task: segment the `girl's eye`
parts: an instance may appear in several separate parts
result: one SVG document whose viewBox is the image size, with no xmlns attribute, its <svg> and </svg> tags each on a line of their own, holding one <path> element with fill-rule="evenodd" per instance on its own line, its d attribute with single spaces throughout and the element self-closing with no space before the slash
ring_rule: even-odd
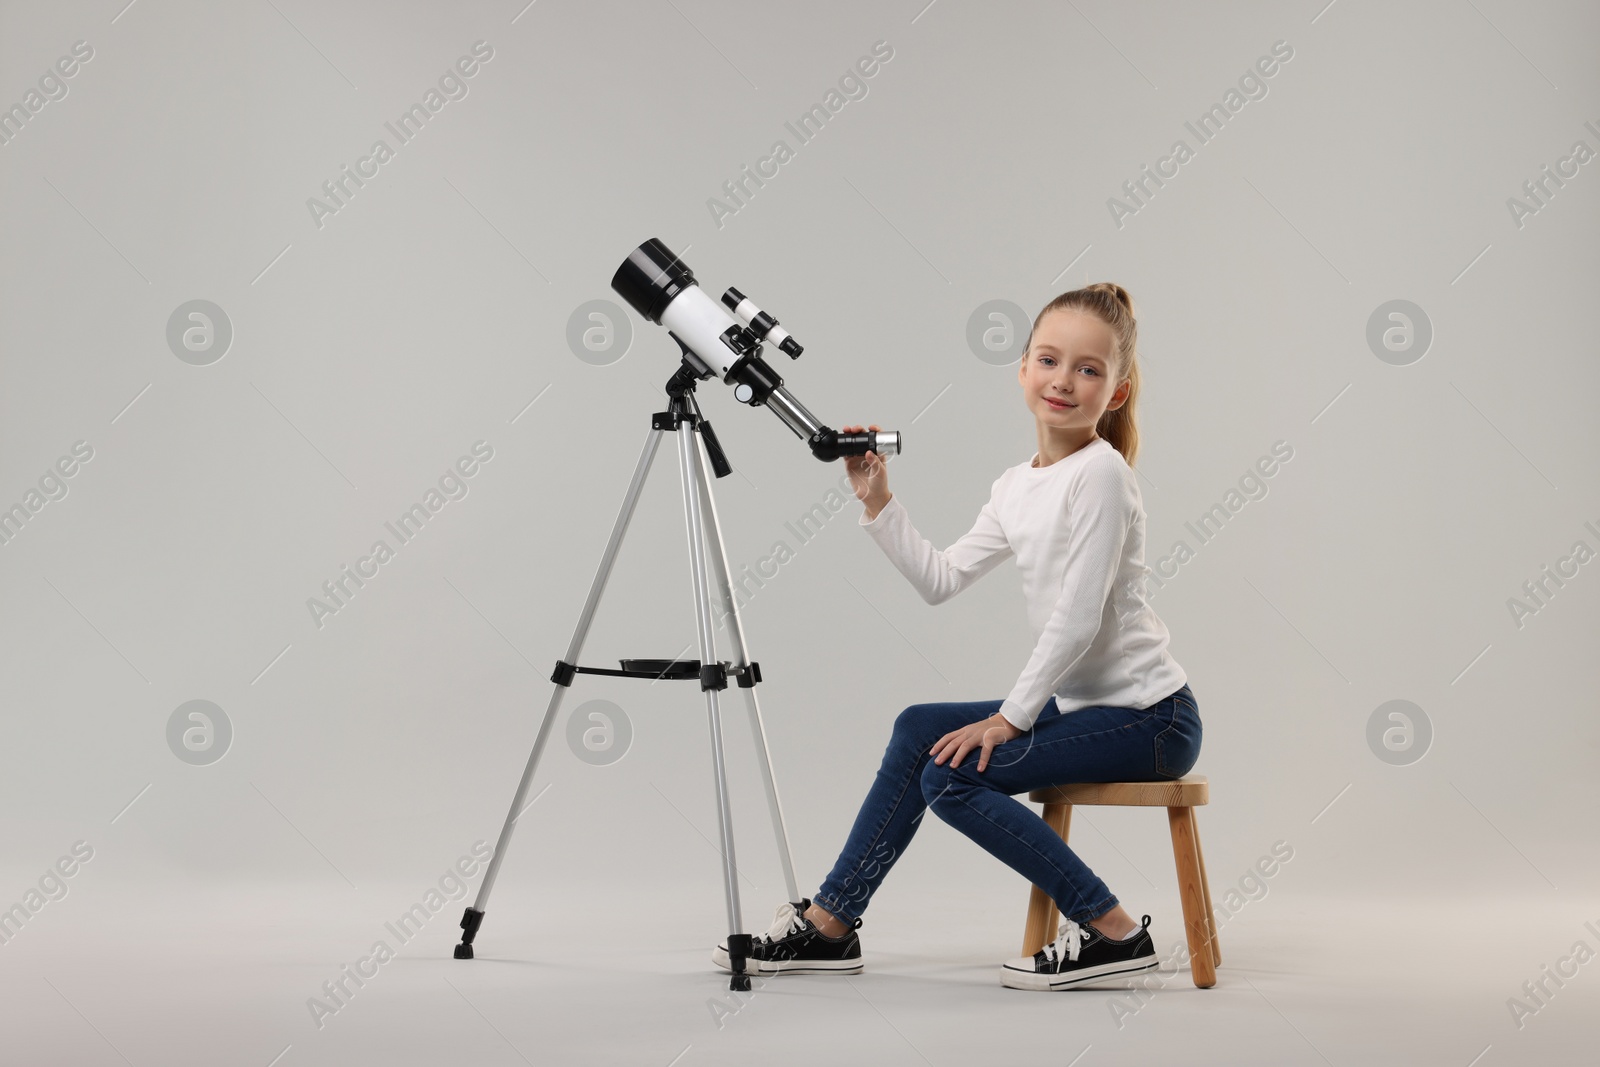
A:
<svg viewBox="0 0 1600 1067">
<path fill-rule="evenodd" d="M 1094 368 L 1090 367 L 1081 368 L 1092 375 L 1097 375 L 1098 373 Z"/>
</svg>

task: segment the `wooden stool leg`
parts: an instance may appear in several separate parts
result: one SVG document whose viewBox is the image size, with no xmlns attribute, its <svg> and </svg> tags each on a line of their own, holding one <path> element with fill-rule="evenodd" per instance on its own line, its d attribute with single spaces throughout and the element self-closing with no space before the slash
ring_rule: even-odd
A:
<svg viewBox="0 0 1600 1067">
<path fill-rule="evenodd" d="M 1031 887 L 1030 901 L 1021 956 L 1030 957 L 1047 943 L 1056 939 L 1059 913 L 1055 902 L 1045 891 L 1035 885 Z M 1059 835 L 1064 842 L 1068 839 L 1072 806 L 1067 803 L 1046 803 L 1041 816 Z"/>
<path fill-rule="evenodd" d="M 1167 807 L 1186 932 L 1192 978 L 1196 987 L 1207 988 L 1215 985 L 1215 974 L 1200 871 L 1192 808 L 1180 806 Z"/>
<path fill-rule="evenodd" d="M 1215 967 L 1221 967 L 1220 944 L 1217 934 L 1214 912 L 1209 891 L 1208 877 L 1203 854 L 1203 848 L 1198 830 L 1197 816 L 1191 807 L 1190 819 L 1193 829 L 1201 883 L 1205 908 L 1205 915 L 1209 936 L 1212 960 Z"/>
</svg>

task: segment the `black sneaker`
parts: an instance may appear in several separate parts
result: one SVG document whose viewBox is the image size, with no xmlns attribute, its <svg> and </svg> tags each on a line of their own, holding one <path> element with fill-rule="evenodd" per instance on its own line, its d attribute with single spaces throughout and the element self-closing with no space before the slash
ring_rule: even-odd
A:
<svg viewBox="0 0 1600 1067">
<path fill-rule="evenodd" d="M 767 932 L 753 937 L 751 952 L 745 962 L 745 972 L 754 975 L 789 973 L 855 974 L 864 970 L 858 933 L 862 920 L 857 918 L 850 929 L 836 938 L 826 936 L 803 914 L 812 903 L 809 897 L 797 902 L 786 902 L 776 909 L 774 922 Z M 731 973 L 731 963 L 725 939 L 714 951 L 712 959 L 718 967 Z"/>
<path fill-rule="evenodd" d="M 1030 957 L 1015 958 L 1001 965 L 1001 984 L 1006 987 L 1037 990 L 1057 990 L 1101 981 L 1113 977 L 1144 972 L 1157 967 L 1159 962 L 1148 929 L 1151 916 L 1145 915 L 1140 926 L 1124 940 L 1111 939 L 1092 927 L 1066 919 L 1060 925 L 1058 939 Z"/>
</svg>

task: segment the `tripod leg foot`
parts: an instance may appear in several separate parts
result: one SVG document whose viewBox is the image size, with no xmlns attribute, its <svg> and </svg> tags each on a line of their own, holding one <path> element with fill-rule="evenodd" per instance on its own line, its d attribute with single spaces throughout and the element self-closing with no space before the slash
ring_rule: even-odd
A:
<svg viewBox="0 0 1600 1067">
<path fill-rule="evenodd" d="M 748 992 L 751 987 L 750 976 L 745 968 L 752 946 L 753 936 L 746 933 L 729 935 L 728 941 L 729 965 L 733 973 L 729 985 L 730 990 Z"/>
<path fill-rule="evenodd" d="M 460 943 L 454 948 L 454 959 L 474 959 L 474 953 L 472 943 L 484 917 L 484 912 L 469 907 L 465 911 L 459 925 L 464 932 Z"/>
</svg>

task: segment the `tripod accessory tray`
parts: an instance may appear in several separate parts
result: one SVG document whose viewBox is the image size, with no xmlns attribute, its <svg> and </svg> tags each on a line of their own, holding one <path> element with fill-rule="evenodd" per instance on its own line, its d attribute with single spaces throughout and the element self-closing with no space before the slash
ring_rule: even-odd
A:
<svg viewBox="0 0 1600 1067">
<path fill-rule="evenodd" d="M 574 677 L 580 673 L 628 677 L 642 677 L 657 680 L 702 680 L 702 688 L 725 689 L 728 675 L 736 676 L 739 687 L 750 688 L 762 681 L 759 664 L 753 661 L 743 668 L 734 666 L 726 661 L 704 665 L 698 660 L 636 659 L 619 659 L 621 669 L 585 667 L 558 660 L 550 680 L 562 686 L 570 686 Z"/>
</svg>

